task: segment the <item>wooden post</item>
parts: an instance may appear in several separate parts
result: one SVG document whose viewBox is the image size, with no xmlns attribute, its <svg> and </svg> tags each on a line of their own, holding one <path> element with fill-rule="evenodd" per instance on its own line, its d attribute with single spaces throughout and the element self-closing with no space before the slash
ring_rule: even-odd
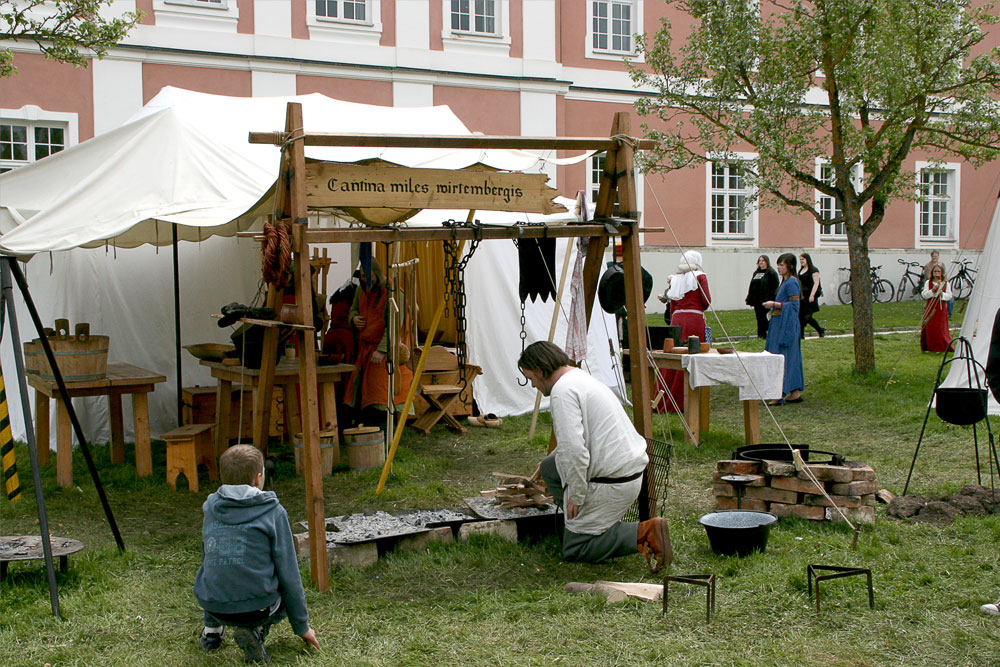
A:
<svg viewBox="0 0 1000 667">
<path fill-rule="evenodd" d="M 313 583 L 320 592 L 329 591 L 329 571 L 325 532 L 325 515 L 319 442 L 319 408 L 317 390 L 317 364 L 314 333 L 295 330 L 300 339 L 299 369 L 300 411 L 303 434 L 307 518 L 309 525 L 310 564 Z M 278 220 L 276 224 L 291 224 L 297 316 L 299 322 L 311 324 L 313 320 L 312 286 L 308 243 L 306 242 L 307 210 L 305 191 L 305 167 L 302 107 L 300 103 L 289 103 L 287 107 L 285 131 L 294 137 L 286 145 L 283 151 L 276 198 L 278 214 L 291 220 Z M 255 402 L 254 443 L 266 452 L 279 331 L 277 327 L 268 327 L 265 331 L 263 350 Z M 284 289 L 272 284 L 268 291 L 267 306 L 279 312 Z"/>
</svg>

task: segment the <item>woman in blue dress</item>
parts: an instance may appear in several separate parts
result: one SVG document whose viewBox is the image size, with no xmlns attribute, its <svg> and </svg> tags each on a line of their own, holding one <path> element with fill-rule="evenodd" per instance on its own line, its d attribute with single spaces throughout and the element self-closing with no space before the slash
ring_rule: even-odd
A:
<svg viewBox="0 0 1000 667">
<path fill-rule="evenodd" d="M 801 393 L 804 388 L 804 381 L 800 341 L 801 327 L 799 317 L 801 298 L 801 287 L 795 272 L 796 256 L 791 253 L 784 253 L 778 259 L 776 265 L 782 281 L 774 300 L 764 302 L 764 306 L 771 309 L 771 318 L 765 347 L 766 351 L 784 356 L 783 400 L 768 401 L 768 405 L 780 405 L 784 403 L 797 403 L 803 401 Z"/>
</svg>

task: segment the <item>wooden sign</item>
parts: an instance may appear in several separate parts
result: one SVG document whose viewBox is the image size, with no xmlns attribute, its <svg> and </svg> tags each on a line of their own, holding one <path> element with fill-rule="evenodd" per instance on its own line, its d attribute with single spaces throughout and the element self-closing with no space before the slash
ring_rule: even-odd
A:
<svg viewBox="0 0 1000 667">
<path fill-rule="evenodd" d="M 382 164 L 360 165 L 325 162 L 306 164 L 306 184 L 307 202 L 310 207 L 387 207 L 411 209 L 466 209 L 540 213 L 547 214 L 565 212 L 565 207 L 551 201 L 560 193 L 547 185 L 548 175 L 480 170 L 454 170 L 409 168 Z"/>
</svg>

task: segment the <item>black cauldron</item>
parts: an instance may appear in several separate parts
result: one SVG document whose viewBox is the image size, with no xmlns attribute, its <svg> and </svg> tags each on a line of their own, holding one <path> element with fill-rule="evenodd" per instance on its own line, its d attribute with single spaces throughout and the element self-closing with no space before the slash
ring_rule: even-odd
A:
<svg viewBox="0 0 1000 667">
<path fill-rule="evenodd" d="M 702 516 L 699 521 L 705 528 L 713 552 L 720 555 L 735 555 L 741 557 L 757 552 L 765 552 L 770 526 L 777 521 L 777 516 L 771 513 L 751 510 L 729 510 L 710 513 Z"/>
<path fill-rule="evenodd" d="M 935 391 L 935 410 L 940 419 L 948 423 L 959 425 L 969 425 L 977 423 L 987 417 L 987 389 L 964 387 L 938 387 Z"/>
</svg>

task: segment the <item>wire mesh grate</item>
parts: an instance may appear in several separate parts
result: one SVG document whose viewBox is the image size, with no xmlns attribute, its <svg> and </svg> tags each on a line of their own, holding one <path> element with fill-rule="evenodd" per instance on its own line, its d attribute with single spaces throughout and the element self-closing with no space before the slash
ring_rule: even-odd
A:
<svg viewBox="0 0 1000 667">
<path fill-rule="evenodd" d="M 645 506 L 651 509 L 651 516 L 662 515 L 666 498 L 666 486 L 668 482 L 673 450 L 673 444 L 652 438 L 646 438 L 647 444 L 647 452 L 650 462 L 644 474 L 644 481 L 642 490 L 632 507 L 627 511 L 623 520 L 627 522 L 638 521 L 648 517 L 644 517 L 640 509 Z"/>
</svg>

